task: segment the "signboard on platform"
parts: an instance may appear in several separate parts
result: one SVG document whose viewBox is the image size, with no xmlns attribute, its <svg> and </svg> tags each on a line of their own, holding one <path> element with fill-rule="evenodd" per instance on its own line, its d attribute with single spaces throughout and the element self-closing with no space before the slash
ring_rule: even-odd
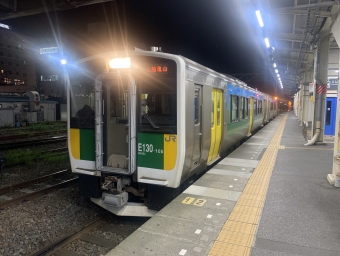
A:
<svg viewBox="0 0 340 256">
<path fill-rule="evenodd" d="M 338 78 L 334 77 L 329 77 L 327 83 L 327 89 L 330 90 L 337 90 L 338 86 Z"/>
</svg>

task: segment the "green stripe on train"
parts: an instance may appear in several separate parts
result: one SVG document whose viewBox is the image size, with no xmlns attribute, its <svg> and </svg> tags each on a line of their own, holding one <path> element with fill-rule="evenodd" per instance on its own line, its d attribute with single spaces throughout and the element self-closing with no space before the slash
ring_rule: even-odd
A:
<svg viewBox="0 0 340 256">
<path fill-rule="evenodd" d="M 95 161 L 95 131 L 91 129 L 80 129 L 80 159 L 83 160 Z"/>
</svg>

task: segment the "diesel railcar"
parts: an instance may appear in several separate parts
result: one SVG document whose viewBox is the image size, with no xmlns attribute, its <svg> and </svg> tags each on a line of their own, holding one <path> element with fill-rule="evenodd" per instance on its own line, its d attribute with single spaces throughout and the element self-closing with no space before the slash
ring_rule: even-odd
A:
<svg viewBox="0 0 340 256">
<path fill-rule="evenodd" d="M 82 195 L 90 197 L 93 202 L 118 215 L 137 216 L 151 216 L 176 196 L 199 176 L 207 167 L 228 154 L 229 150 L 246 138 L 277 115 L 277 104 L 273 98 L 268 95 L 249 87 L 245 83 L 230 76 L 216 72 L 184 57 L 160 52 L 148 51 L 131 51 L 98 55 L 82 60 L 79 65 L 90 63 L 101 63 L 104 71 L 94 77 L 94 72 L 84 68 L 82 75 L 92 78 L 92 82 L 88 83 L 79 79 L 70 78 L 68 89 L 68 144 L 72 171 L 79 174 L 79 188 Z"/>
</svg>

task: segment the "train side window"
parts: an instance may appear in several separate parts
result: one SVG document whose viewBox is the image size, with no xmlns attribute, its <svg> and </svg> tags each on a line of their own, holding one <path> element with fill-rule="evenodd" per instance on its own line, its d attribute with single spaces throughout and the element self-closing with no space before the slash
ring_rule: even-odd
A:
<svg viewBox="0 0 340 256">
<path fill-rule="evenodd" d="M 211 120 L 211 127 L 214 127 L 214 97 L 215 93 L 213 91 L 212 93 L 212 105 Z"/>
<path fill-rule="evenodd" d="M 195 124 L 199 124 L 199 98 L 198 100 L 199 94 L 199 90 L 196 89 L 195 91 L 194 106 L 194 116 Z"/>
<path fill-rule="evenodd" d="M 257 100 L 254 100 L 254 115 L 255 115 L 259 114 L 257 112 Z"/>
<path fill-rule="evenodd" d="M 245 118 L 246 120 L 249 116 L 249 99 L 247 98 L 245 98 Z"/>
<path fill-rule="evenodd" d="M 244 102 L 245 98 L 244 97 L 240 97 L 240 119 L 244 119 L 245 114 L 244 111 L 244 104 L 245 100 Z"/>
<path fill-rule="evenodd" d="M 261 99 L 259 102 L 259 114 L 262 114 L 262 103 L 263 103 Z"/>
<path fill-rule="evenodd" d="M 221 124 L 221 118 L 220 116 L 221 112 L 221 108 L 220 110 L 221 106 L 221 94 L 219 93 L 217 93 L 217 126 L 220 126 Z"/>
<path fill-rule="evenodd" d="M 234 95 L 231 95 L 231 122 L 234 122 L 238 120 L 238 97 Z"/>
</svg>

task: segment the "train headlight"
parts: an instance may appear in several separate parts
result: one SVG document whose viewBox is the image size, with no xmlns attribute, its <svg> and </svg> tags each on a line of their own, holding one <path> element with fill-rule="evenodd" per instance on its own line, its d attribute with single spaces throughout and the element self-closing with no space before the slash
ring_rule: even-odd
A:
<svg viewBox="0 0 340 256">
<path fill-rule="evenodd" d="M 130 68 L 131 65 L 130 58 L 128 57 L 124 58 L 115 58 L 109 61 L 109 66 L 111 69 L 115 69 Z"/>
</svg>

